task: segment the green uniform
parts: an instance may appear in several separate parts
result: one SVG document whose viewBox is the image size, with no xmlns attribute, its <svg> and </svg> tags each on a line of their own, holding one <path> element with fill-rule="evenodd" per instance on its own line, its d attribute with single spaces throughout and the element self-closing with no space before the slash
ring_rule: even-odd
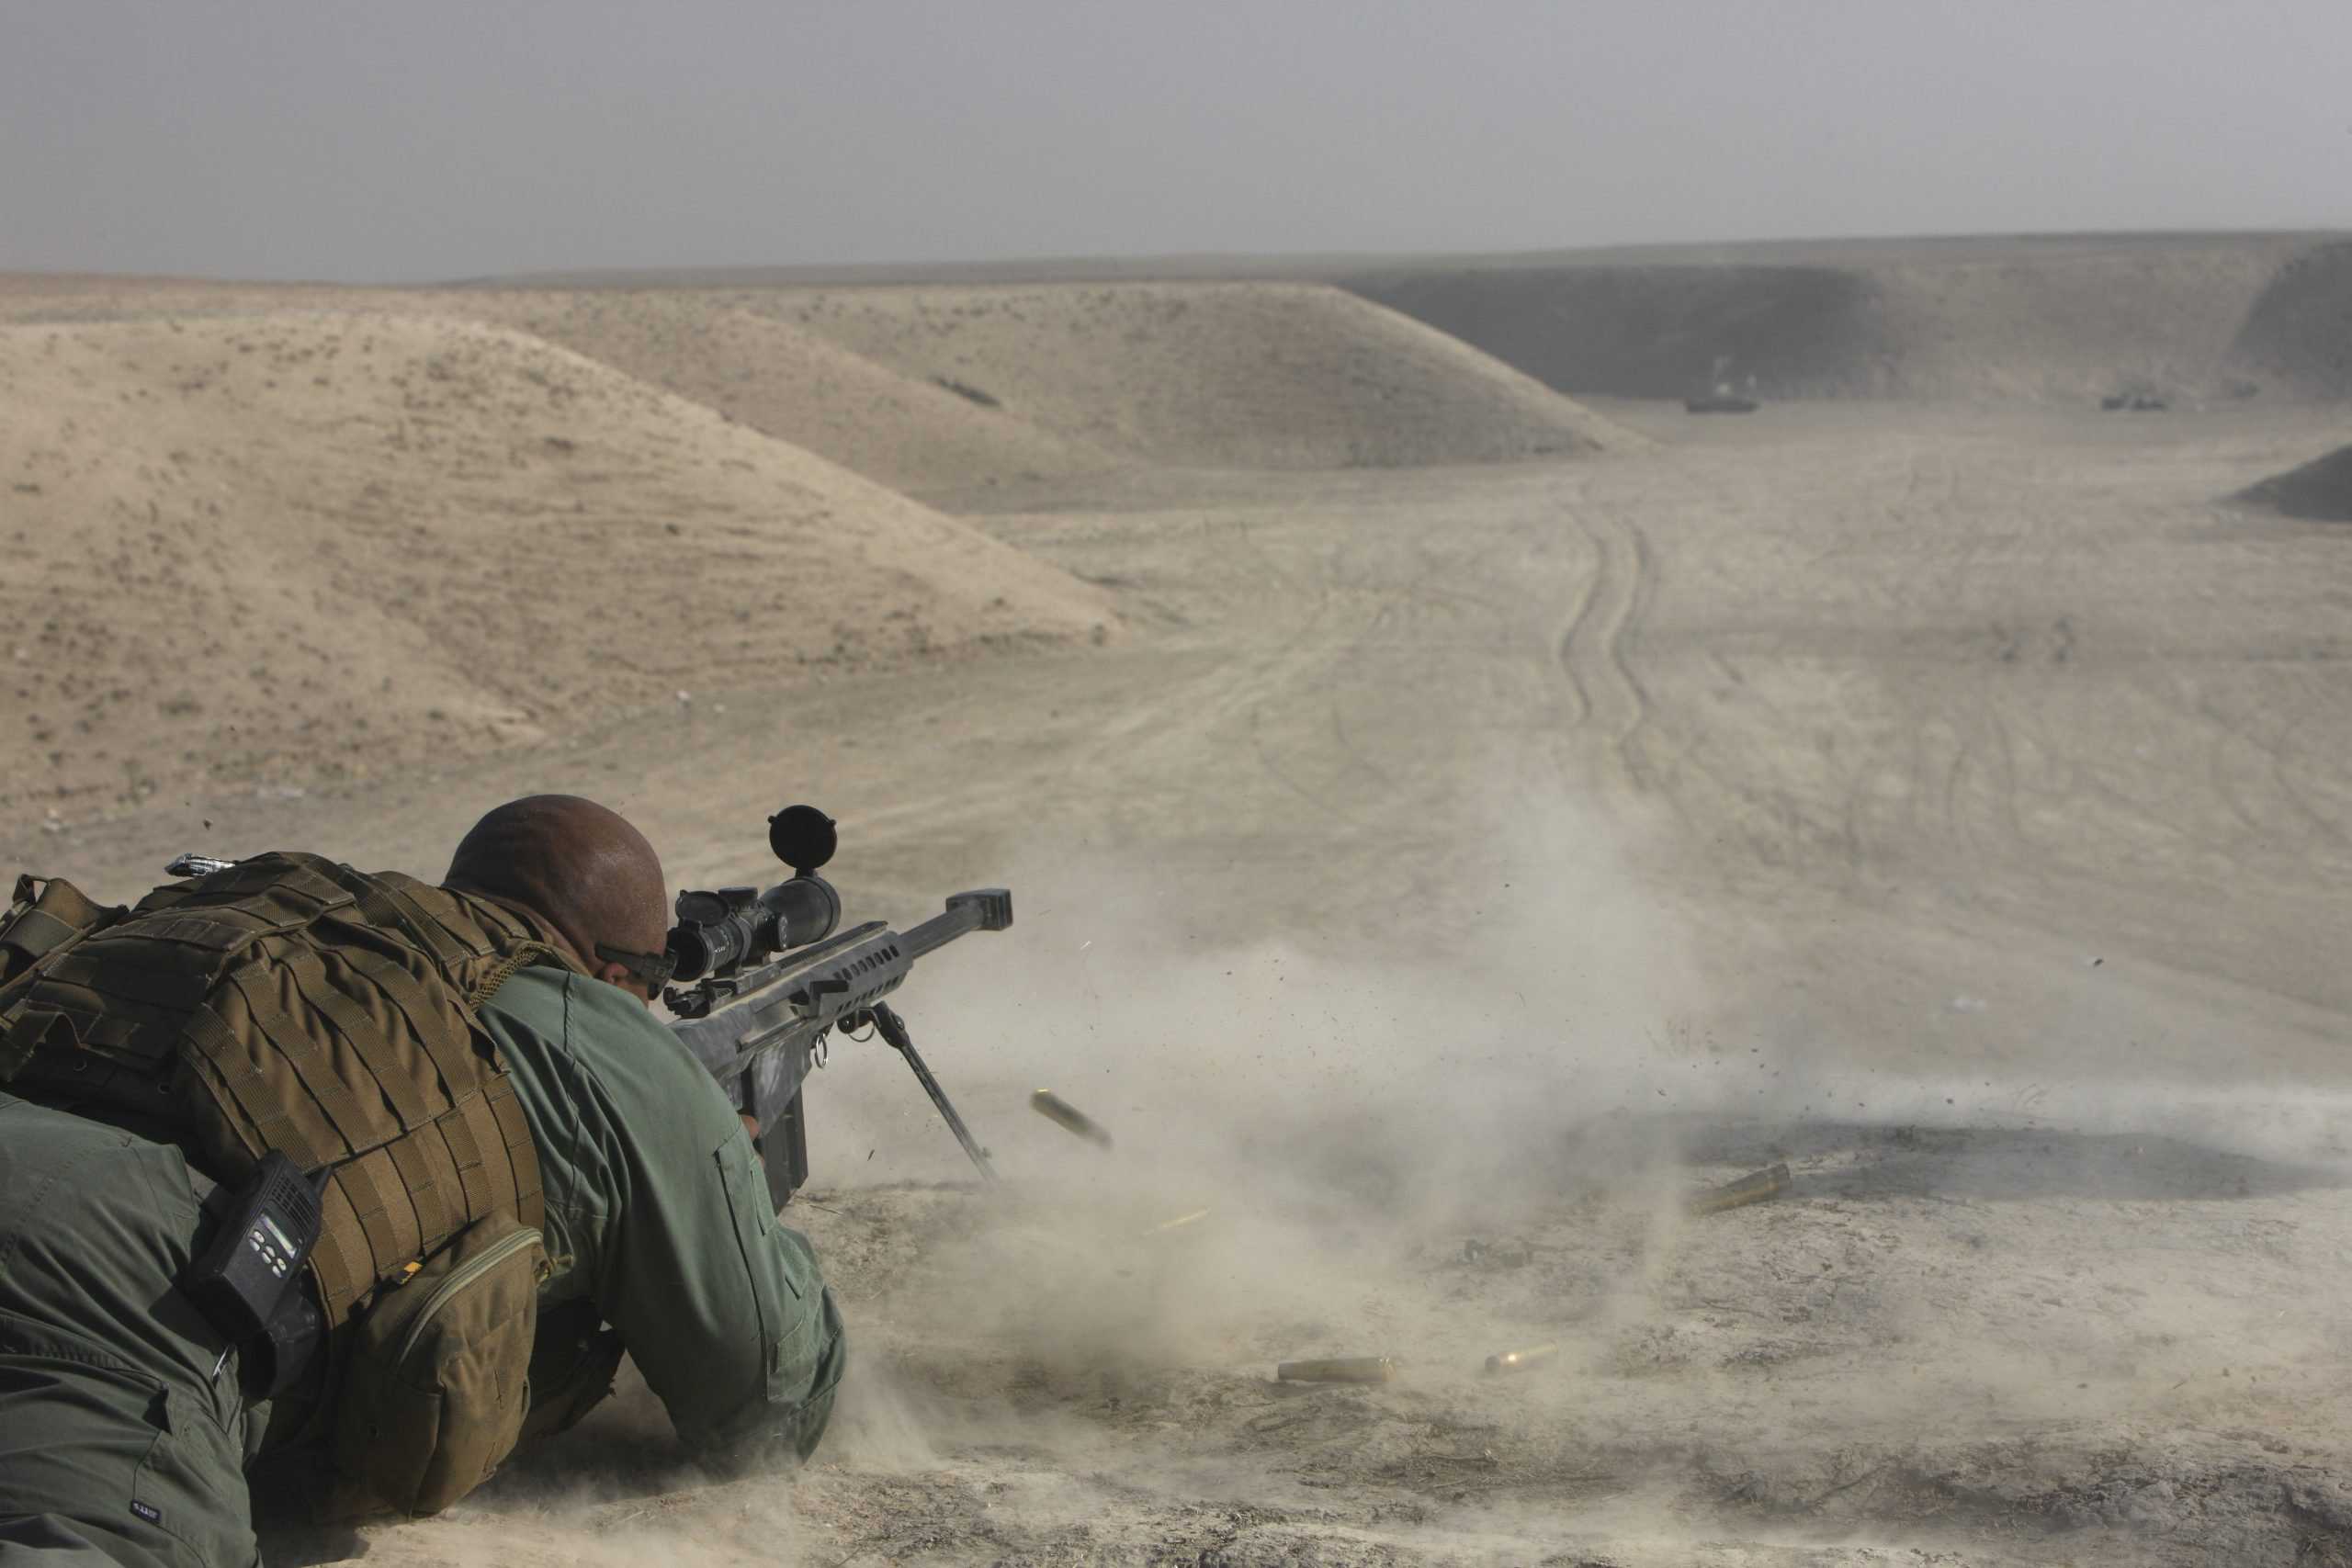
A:
<svg viewBox="0 0 2352 1568">
<path fill-rule="evenodd" d="M 599 1315 L 616 1328 L 687 1445 L 704 1455 L 751 1454 L 781 1443 L 806 1456 L 824 1427 L 845 1355 L 839 1318 L 804 1237 L 776 1223 L 755 1154 L 731 1106 L 682 1045 L 634 998 L 606 984 L 547 967 L 516 973 L 481 1011 L 499 1043 L 530 1126 L 546 1192 L 544 1232 L 554 1272 L 542 1292 L 542 1312 Z M 188 1564 L 247 1563 L 256 1558 L 243 1474 L 264 1417 L 238 1394 L 235 1359 L 175 1288 L 202 1227 L 197 1178 L 175 1149 L 0 1094 L 0 1568 L 72 1561 Z"/>
<path fill-rule="evenodd" d="M 634 998 L 612 985 L 550 968 L 519 971 L 481 1011 L 505 1056 L 540 1156 L 547 1249 L 556 1274 L 541 1293 L 542 1310 L 586 1298 L 616 1330 L 684 1442 L 698 1450 L 782 1438 L 805 1457 L 821 1432 L 845 1358 L 840 1321 L 805 1237 L 777 1223 L 758 1157 L 735 1111 L 687 1050 Z"/>
<path fill-rule="evenodd" d="M 202 1187 L 176 1149 L 0 1093 L 0 1568 L 40 1563 L 245 1564 L 257 1560 L 242 1472 L 252 1427 L 225 1344 L 174 1285 L 190 1259 Z"/>
</svg>

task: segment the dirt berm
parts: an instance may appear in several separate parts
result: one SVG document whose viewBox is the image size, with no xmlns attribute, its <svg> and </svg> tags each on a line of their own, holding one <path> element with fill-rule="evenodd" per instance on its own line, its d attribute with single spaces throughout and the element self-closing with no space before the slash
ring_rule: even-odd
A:
<svg viewBox="0 0 2352 1568">
<path fill-rule="evenodd" d="M 1643 442 L 1476 349 L 1367 301 L 1320 285 L 1239 283 L 800 290 L 742 294 L 744 308 L 799 325 L 868 360 L 1071 442 L 1152 462 L 1188 466 L 1299 468 L 1461 463 L 1545 456 Z"/>
<path fill-rule="evenodd" d="M 794 324 L 698 293 L 583 291 L 562 294 L 475 293 L 437 301 L 460 313 L 482 313 L 695 400 L 765 434 L 789 441 L 896 490 L 921 492 L 1022 478 L 1065 477 L 1119 466 L 1114 455 L 954 391 L 937 380 L 892 369 Z"/>
<path fill-rule="evenodd" d="M 2260 389 L 2272 356 L 2248 355 L 2244 329 L 2300 244 L 2281 237 L 2249 237 L 1916 245 L 1904 254 L 1828 245 L 1778 260 L 1399 267 L 1344 278 L 1348 288 L 1480 347 L 1569 395 L 1682 398 L 1723 384 L 1770 397 L 2085 401 L 2129 389 L 2181 399 L 2245 397 Z M 2352 358 L 2352 331 L 2339 319 L 2327 348 L 2301 348 L 2296 364 L 2333 354 L 2332 373 L 2307 367 L 2289 389 L 2340 396 Z M 2332 270 L 2305 262 L 2301 290 L 2352 299 L 2352 260 Z M 2280 300 L 2275 313 L 2307 326 L 2312 312 L 2298 301 Z M 2299 341 L 2282 325 L 2263 340 Z"/>
<path fill-rule="evenodd" d="M 1066 479 L 1142 462 L 1224 468 L 1392 467 L 1509 460 L 1648 444 L 1476 348 L 1330 286 L 1297 283 L 1053 285 L 999 287 L 574 290 L 270 288 L 166 280 L 131 282 L 0 277 L 0 319 L 43 323 L 242 315 L 285 309 L 289 295 L 315 308 L 473 321 L 526 331 L 900 491 L 971 497 L 999 484 Z"/>
<path fill-rule="evenodd" d="M 2233 347 L 2233 357 L 2247 375 L 2270 378 L 2303 395 L 2327 399 L 2352 397 L 2352 243 L 2316 246 L 2292 258 L 2279 269 L 2250 310 Z"/>
<path fill-rule="evenodd" d="M 290 313 L 208 320 L 0 328 L 0 482 L 7 485 L 0 622 L 9 628 L 0 722 L 28 743 L 0 781 L 0 806 L 35 799 L 102 807 L 210 783 L 346 776 L 571 734 L 697 689 L 1114 633 L 1114 616 L 1099 590 L 839 467 L 535 337 L 471 323 L 371 314 Z"/>
<path fill-rule="evenodd" d="M 2235 499 L 2301 520 L 2325 522 L 2352 522 L 2352 446 L 2344 446 L 2295 468 L 2263 480 L 2239 493 Z"/>
</svg>

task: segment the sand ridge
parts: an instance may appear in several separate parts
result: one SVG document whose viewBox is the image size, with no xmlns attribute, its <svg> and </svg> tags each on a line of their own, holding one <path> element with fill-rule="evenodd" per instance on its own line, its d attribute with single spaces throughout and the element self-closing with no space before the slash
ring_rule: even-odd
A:
<svg viewBox="0 0 2352 1568">
<path fill-rule="evenodd" d="M 1114 618 L 1099 591 L 849 471 L 594 362 L 512 331 L 429 318 L 304 313 L 0 330 L 0 381 L 13 412 L 0 430 L 0 481 L 8 485 L 0 617 L 10 628 L 0 713 L 33 752 L 0 784 L 5 799 L 133 803 L 163 790 L 368 773 L 572 733 L 717 681 L 738 685 L 1111 633 Z"/>
<path fill-rule="evenodd" d="M 1005 263 L 933 269 L 933 294 L 1022 288 L 1076 299 L 1091 288 L 1338 286 L 1442 330 L 1570 395 L 1681 399 L 1724 381 L 1772 397 L 2080 403 L 2133 391 L 2181 402 L 2340 398 L 2352 390 L 2352 245 L 2324 231 L 1922 237 L 1611 247 L 1502 255 L 1213 257 Z M 922 284 L 920 269 L 749 268 L 573 276 L 581 286 L 870 290 Z"/>
<path fill-rule="evenodd" d="M 2270 378 L 2313 398 L 2338 399 L 2352 395 L 2352 243 L 2318 245 L 2294 257 L 2275 275 L 2247 314 L 2231 351 L 2247 375 Z"/>
<path fill-rule="evenodd" d="M 556 296 L 485 292 L 435 302 L 502 321 L 705 405 L 762 432 L 802 446 L 893 489 L 911 491 L 982 487 L 996 480 L 1067 477 L 1114 468 L 1121 460 L 1078 439 L 1040 427 L 1001 407 L 986 406 L 939 383 L 878 364 L 803 328 L 735 302 L 697 294 L 584 292 Z"/>
<path fill-rule="evenodd" d="M 2352 447 L 2345 446 L 2289 471 L 2269 477 L 2238 493 L 2236 499 L 2299 520 L 2323 522 L 2352 522 Z"/>
<path fill-rule="evenodd" d="M 469 320 L 530 332 L 900 490 L 970 495 L 1000 483 L 1062 480 L 1140 462 L 1240 468 L 1385 467 L 1517 460 L 1647 443 L 1463 342 L 1326 284 L 1300 281 L 967 288 L 588 289 L 270 288 L 183 281 L 0 277 L 0 320 L 46 323 L 251 314 L 300 307 Z"/>
<path fill-rule="evenodd" d="M 2341 396 L 2343 378 L 2285 377 L 2241 339 L 2252 314 L 2308 247 L 2290 239 L 2255 237 L 1985 251 L 1881 248 L 1698 260 L 1399 267 L 1342 279 L 1352 288 L 1477 345 L 1573 396 L 1686 397 L 1720 383 L 1773 397 L 2081 402 L 2139 389 L 2175 399 L 2228 400 L 2258 394 Z M 2302 301 L 2278 302 L 2264 339 L 2300 343 L 2316 325 Z"/>
<path fill-rule="evenodd" d="M 793 291 L 746 297 L 748 308 L 786 320 L 908 376 L 946 385 L 1069 439 L 1159 464 L 1238 468 L 1395 467 L 1544 457 L 1645 444 L 1486 355 L 1388 310 L 1319 284 L 1143 284 Z"/>
</svg>

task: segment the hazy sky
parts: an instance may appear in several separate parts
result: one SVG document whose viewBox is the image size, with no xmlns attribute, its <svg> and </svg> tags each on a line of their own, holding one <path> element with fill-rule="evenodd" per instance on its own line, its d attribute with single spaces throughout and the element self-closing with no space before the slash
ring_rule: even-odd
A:
<svg viewBox="0 0 2352 1568">
<path fill-rule="evenodd" d="M 2114 228 L 2352 227 L 2352 0 L 0 0 L 0 267 L 413 281 L 531 268 L 891 261 L 1166 253 L 1520 249 L 1665 240 Z"/>
</svg>

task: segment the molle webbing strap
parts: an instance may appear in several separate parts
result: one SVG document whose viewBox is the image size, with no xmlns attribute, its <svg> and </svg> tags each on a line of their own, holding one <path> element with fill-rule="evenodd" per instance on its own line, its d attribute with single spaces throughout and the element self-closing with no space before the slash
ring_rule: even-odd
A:
<svg viewBox="0 0 2352 1568">
<path fill-rule="evenodd" d="M 311 1255 L 311 1265 L 320 1287 L 325 1318 L 331 1325 L 340 1325 L 350 1318 L 358 1302 L 377 1282 L 378 1277 L 371 1264 L 365 1235 L 338 1185 L 330 1182 L 322 1202 L 322 1228 Z"/>
<path fill-rule="evenodd" d="M 174 908 L 194 897 L 200 884 L 189 881 L 163 885 L 153 889 L 139 901 L 135 910 L 141 914 L 157 913 Z"/>
<path fill-rule="evenodd" d="M 371 925 L 404 935 L 445 970 L 454 968 L 469 956 L 483 956 L 489 950 L 475 940 L 461 940 L 451 929 L 428 914 L 418 902 L 398 887 L 392 875 L 369 876 L 346 867 L 322 862 L 336 883 L 356 898 L 359 914 Z"/>
<path fill-rule="evenodd" d="M 469 1221 L 490 1213 L 495 1195 L 491 1175 L 486 1166 L 485 1149 L 503 1150 L 503 1141 L 478 1095 L 469 1095 L 435 1122 L 447 1142 L 459 1179 L 466 1215 Z"/>
<path fill-rule="evenodd" d="M 19 875 L 15 883 L 11 909 L 0 919 L 0 982 L 13 982 L 43 957 L 123 917 L 123 908 L 99 906 L 64 879 Z"/>
<path fill-rule="evenodd" d="M 504 1142 L 510 1168 L 515 1175 L 518 1217 L 530 1228 L 539 1228 L 544 1216 L 543 1193 L 536 1151 L 526 1115 L 511 1080 L 503 1075 L 491 1083 L 485 1096 Z"/>
<path fill-rule="evenodd" d="M 73 986 L 92 992 L 110 1004 L 129 1004 L 130 1008 L 174 1015 L 203 1000 L 211 987 L 210 976 L 171 963 L 172 953 L 123 942 L 84 942 L 48 960 L 34 984 L 36 990 L 46 986 Z"/>
<path fill-rule="evenodd" d="M 353 895 L 303 862 L 309 858 L 270 852 L 184 887 L 160 889 L 142 901 L 125 936 L 184 943 L 218 953 L 224 960 L 265 938 L 301 931 L 331 913 L 354 904 Z"/>
<path fill-rule="evenodd" d="M 513 933 L 486 922 L 458 896 L 396 873 L 383 873 L 373 878 L 416 918 L 429 922 L 456 947 L 477 960 L 493 957 L 502 952 Z"/>
<path fill-rule="evenodd" d="M 360 912 L 375 926 L 404 934 L 422 948 L 443 968 L 454 967 L 466 954 L 449 939 L 447 933 L 413 905 L 381 882 L 372 882 L 359 902 Z"/>
<path fill-rule="evenodd" d="M 7 920 L 6 942 L 0 942 L 15 961 L 8 965 L 11 972 L 20 965 L 27 965 L 77 934 L 78 928 L 28 901 Z M 25 899 L 29 878 L 19 878 L 18 898 Z"/>
<path fill-rule="evenodd" d="M 232 954 L 261 939 L 310 926 L 319 916 L 320 910 L 300 907 L 303 900 L 287 898 L 283 906 L 267 908 L 209 906 L 186 912 L 144 918 L 132 934 L 141 942 L 169 942 L 223 955 Z"/>
<path fill-rule="evenodd" d="M 0 1083 L 10 1082 L 44 1045 L 51 1045 L 52 1032 L 62 1032 L 69 1037 L 65 1049 L 79 1049 L 72 1041 L 72 1020 L 65 1014 L 53 1009 L 24 1004 L 14 1009 L 12 1014 L 0 1022 Z"/>
<path fill-rule="evenodd" d="M 386 1145 L 416 1214 L 419 1228 L 428 1237 L 451 1235 L 463 1225 L 462 1191 L 445 1142 L 436 1135 L 409 1135 Z"/>
<path fill-rule="evenodd" d="M 41 1063 L 28 1063 L 38 1070 L 63 1066 L 62 1058 L 71 1058 L 73 1071 L 86 1071 L 94 1063 L 85 1057 L 101 1057 L 107 1065 L 131 1067 L 151 1074 L 167 1070 L 186 1016 L 185 1009 L 163 1008 L 101 992 L 90 987 L 56 981 L 44 971 L 36 971 L 20 996 L 0 1013 L 0 1036 L 11 1032 L 6 1021 L 32 1008 L 60 1015 L 70 1022 L 70 1034 L 46 1036 Z"/>
<path fill-rule="evenodd" d="M 180 903 L 215 905 L 247 902 L 257 896 L 269 900 L 307 900 L 314 906 L 313 914 L 353 903 L 355 895 L 333 874 L 341 868 L 322 857 L 300 852 L 272 852 L 243 860 L 230 869 L 201 879 Z"/>
<path fill-rule="evenodd" d="M 360 1004 L 334 985 L 326 962 L 315 950 L 297 949 L 288 953 L 282 967 L 298 998 L 323 1018 L 345 1051 L 364 1065 L 398 1118 L 400 1132 L 411 1131 L 429 1121 L 433 1111 L 402 1063 L 387 1059 L 383 1024 L 370 1019 Z"/>
<path fill-rule="evenodd" d="M 11 1055 L 11 1047 L 32 1047 L 16 1069 L 21 1095 L 35 1100 L 119 1100 L 136 1102 L 143 1110 L 166 1114 L 156 1103 L 156 1090 L 141 1092 L 138 1085 L 168 1080 L 187 1014 L 137 1007 L 83 987 L 37 982 L 21 1000 L 0 1014 L 0 1058 Z M 53 1021 L 19 1036 L 17 1027 L 33 1013 L 45 1014 Z"/>
<path fill-rule="evenodd" d="M 451 1101 L 485 1079 L 493 1069 L 473 1048 L 470 1020 L 460 1010 L 447 986 L 431 987 L 397 964 L 387 962 L 368 964 L 366 974 L 404 1018 L 411 1036 L 421 1044 L 439 1079 L 438 1095 Z"/>
<path fill-rule="evenodd" d="M 300 1094 L 288 1094 L 282 1069 L 288 1066 L 316 1110 L 333 1128 L 342 1145 L 332 1156 L 353 1155 L 383 1142 L 386 1132 L 379 1102 L 362 1097 L 345 1080 L 314 1031 L 288 1014 L 277 993 L 284 971 L 252 964 L 232 973 L 226 985 L 243 1004 L 252 1028 L 270 1048 L 252 1055 L 265 1083 L 272 1082 L 271 1066 L 279 1068 L 274 1086 L 279 1106 L 287 1114 L 314 1122 Z"/>
<path fill-rule="evenodd" d="M 487 934 L 494 953 L 504 953 L 524 942 L 542 947 L 556 965 L 574 973 L 585 973 L 578 962 L 562 950 L 560 937 L 544 917 L 524 907 L 486 895 L 437 888 L 420 890 L 419 897 L 431 898 L 447 907 L 447 914 Z"/>
<path fill-rule="evenodd" d="M 325 1296 L 348 1302 L 362 1300 L 379 1285 L 401 1279 L 407 1264 L 423 1258 L 482 1213 L 469 1214 L 448 1201 L 457 1186 L 454 1177 L 422 1176 L 431 1165 L 435 1129 L 427 1129 L 335 1168 L 328 1181 L 323 1228 L 336 1240 L 334 1249 L 322 1246 L 314 1257 Z"/>
<path fill-rule="evenodd" d="M 388 1154 L 379 1149 L 336 1168 L 330 1182 L 340 1188 L 365 1235 L 372 1258 L 374 1277 L 379 1280 L 390 1278 L 407 1261 L 421 1256 L 427 1238 L 420 1231 L 415 1209 L 401 1188 L 397 1168 Z"/>
<path fill-rule="evenodd" d="M 85 1019 L 82 1040 L 86 1047 L 105 1053 L 111 1059 L 130 1058 L 133 1065 L 150 1065 L 162 1060 L 168 1051 L 169 1038 L 163 1034 L 161 1021 L 141 1021 L 112 1011 Z M 153 1046 L 160 1036 L 164 1041 L 163 1049 L 146 1049 Z"/>
<path fill-rule="evenodd" d="M 437 903 L 447 903 L 447 896 L 433 890 L 437 898 L 432 901 L 402 893 L 395 886 L 394 891 L 447 938 L 463 949 L 469 957 L 477 961 L 495 958 L 501 950 L 493 933 L 479 928 L 469 930 L 465 923 L 452 924 L 445 919 Z M 465 966 L 461 963 L 452 967 L 461 969 Z"/>
<path fill-rule="evenodd" d="M 273 1074 L 267 1056 L 256 1060 L 245 1043 L 209 1005 L 195 1010 L 187 1020 L 185 1039 L 209 1068 L 221 1096 L 244 1118 L 252 1132 L 240 1137 L 251 1155 L 266 1149 L 279 1149 L 307 1170 L 325 1167 L 348 1151 L 347 1140 L 341 1148 L 324 1135 L 330 1127 L 314 1118 L 296 1118 L 288 1104 L 282 1072 Z"/>
</svg>

